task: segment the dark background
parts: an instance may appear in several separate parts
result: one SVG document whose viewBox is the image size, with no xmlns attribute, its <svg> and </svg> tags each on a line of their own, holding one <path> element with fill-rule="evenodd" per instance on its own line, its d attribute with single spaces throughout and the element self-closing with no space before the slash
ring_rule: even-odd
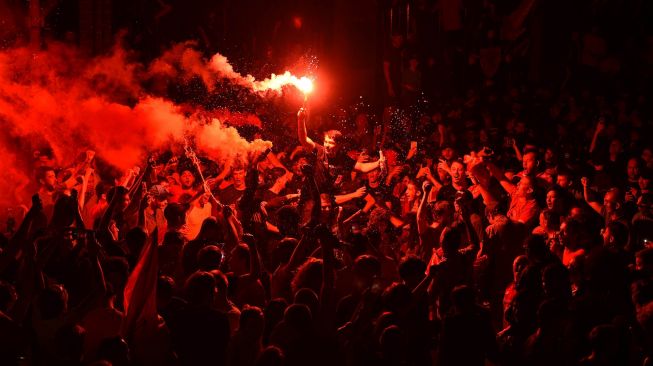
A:
<svg viewBox="0 0 653 366">
<path fill-rule="evenodd" d="M 110 49 L 119 34 L 143 62 L 153 59 L 174 42 L 195 40 L 207 57 L 217 52 L 224 53 L 241 72 L 263 77 L 310 63 L 319 71 L 321 89 L 326 89 L 332 98 L 350 101 L 362 95 L 374 101 L 382 101 L 384 91 L 383 56 L 393 32 L 405 38 L 404 63 L 408 52 L 419 58 L 425 92 L 430 95 L 463 94 L 478 77 L 478 67 L 469 67 L 468 57 L 490 43 L 486 36 L 489 30 L 499 31 L 523 0 L 336 0 L 330 1 L 308 0 L 78 0 L 0 0 L 0 38 L 5 46 L 13 44 L 17 39 L 34 39 L 34 32 L 41 34 L 40 47 L 52 38 L 75 43 L 91 54 L 100 54 Z M 581 59 L 583 34 L 596 33 L 606 42 L 608 55 L 616 55 L 632 63 L 644 58 L 643 52 L 650 47 L 653 24 L 653 0 L 536 0 L 524 24 L 524 32 L 518 39 L 500 43 L 504 54 L 514 51 L 510 72 L 503 80 L 518 79 L 522 82 L 561 84 L 570 70 L 565 66 Z M 455 33 L 443 28 L 443 4 L 458 5 L 463 27 Z M 636 66 L 621 62 L 621 71 L 636 82 Z M 43 21 L 35 28 L 34 13 L 29 6 L 37 6 Z"/>
</svg>

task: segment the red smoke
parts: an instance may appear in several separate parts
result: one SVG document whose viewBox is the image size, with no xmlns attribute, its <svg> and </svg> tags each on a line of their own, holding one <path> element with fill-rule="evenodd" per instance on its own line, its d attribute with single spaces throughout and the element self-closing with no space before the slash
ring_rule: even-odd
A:
<svg viewBox="0 0 653 366">
<path fill-rule="evenodd" d="M 216 80 L 225 79 L 258 92 L 270 87 L 279 92 L 282 86 L 301 79 L 287 74 L 260 82 L 249 76 L 241 77 L 222 55 L 216 55 L 207 63 L 191 42 L 176 45 L 148 65 L 143 65 L 131 60 L 131 55 L 119 44 L 106 56 L 91 58 L 84 56 L 75 47 L 52 43 L 46 50 L 35 53 L 26 48 L 15 48 L 0 53 L 0 141 L 5 145 L 0 148 L 0 192 L 0 200 L 15 201 L 11 194 L 20 182 L 33 181 L 33 167 L 30 163 L 32 152 L 44 146 L 51 147 L 59 166 L 66 166 L 82 151 L 91 149 L 96 151 L 98 157 L 123 170 L 142 162 L 148 152 L 182 143 L 190 136 L 201 151 L 218 160 L 234 157 L 246 158 L 254 152 L 263 150 L 272 144 L 260 140 L 249 142 L 239 136 L 234 128 L 224 126 L 218 119 L 229 120 L 235 125 L 246 123 L 261 125 L 258 117 L 244 113 L 234 113 L 225 109 L 203 113 L 200 108 L 189 111 L 185 104 L 183 111 L 171 101 L 147 91 L 143 82 L 155 80 L 167 83 L 183 82 L 199 77 L 210 92 L 217 93 Z"/>
</svg>

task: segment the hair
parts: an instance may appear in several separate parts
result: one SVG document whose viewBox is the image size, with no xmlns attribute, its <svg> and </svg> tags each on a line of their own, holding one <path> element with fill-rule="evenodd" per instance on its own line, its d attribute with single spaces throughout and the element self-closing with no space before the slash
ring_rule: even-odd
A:
<svg viewBox="0 0 653 366">
<path fill-rule="evenodd" d="M 623 249 L 627 245 L 629 237 L 629 231 L 627 226 L 623 223 L 615 220 L 607 224 L 607 228 L 614 239 L 615 245 L 619 248 Z"/>
<path fill-rule="evenodd" d="M 71 226 L 75 220 L 75 211 L 77 208 L 77 203 L 72 197 L 65 195 L 59 195 L 59 196 L 54 205 L 53 211 L 52 218 L 50 222 L 50 227 L 55 228 L 63 228 Z"/>
<path fill-rule="evenodd" d="M 653 248 L 646 248 L 641 250 L 636 253 L 636 258 L 638 258 L 643 262 L 644 266 L 648 267 L 652 267 L 653 265 Z"/>
<path fill-rule="evenodd" d="M 547 297 L 556 297 L 571 298 L 571 286 L 569 272 L 567 268 L 558 262 L 547 265 L 542 272 L 542 279 L 545 290 L 548 290 Z"/>
<path fill-rule="evenodd" d="M 312 314 L 316 314 L 319 308 L 319 300 L 318 296 L 316 292 L 308 288 L 303 288 L 296 292 L 294 299 L 294 304 L 302 304 L 308 306 Z"/>
<path fill-rule="evenodd" d="M 212 241 L 216 242 L 220 242 L 224 241 L 224 230 L 222 226 L 215 217 L 206 217 L 202 223 L 200 230 L 196 238 L 197 239 Z"/>
<path fill-rule="evenodd" d="M 452 305 L 456 308 L 463 311 L 469 310 L 474 307 L 475 303 L 475 297 L 474 290 L 470 287 L 466 285 L 461 285 L 454 288 L 451 293 Z"/>
<path fill-rule="evenodd" d="M 354 274 L 369 277 L 379 276 L 381 273 L 381 265 L 377 257 L 370 255 L 362 255 L 355 259 L 353 269 Z"/>
<path fill-rule="evenodd" d="M 541 213 L 545 218 L 547 222 L 547 229 L 555 229 L 557 230 L 560 226 L 560 215 L 557 213 L 549 209 L 544 209 Z"/>
<path fill-rule="evenodd" d="M 255 366 L 283 366 L 285 361 L 285 357 L 283 352 L 280 348 L 273 346 L 267 346 L 260 354 L 256 362 Z"/>
<path fill-rule="evenodd" d="M 170 300 L 173 296 L 175 289 L 175 280 L 168 276 L 159 276 L 157 282 L 157 286 L 156 293 L 158 298 L 164 301 Z"/>
<path fill-rule="evenodd" d="M 238 244 L 231 252 L 231 256 L 239 258 L 246 262 L 245 264 L 248 268 L 250 265 L 250 251 L 248 246 L 244 244 Z"/>
<path fill-rule="evenodd" d="M 314 258 L 310 258 L 300 266 L 291 282 L 291 286 L 293 294 L 303 288 L 308 288 L 317 293 L 320 292 L 322 284 L 322 269 L 323 263 L 321 259 Z"/>
<path fill-rule="evenodd" d="M 287 324 L 295 328 L 304 329 L 312 323 L 312 314 L 308 306 L 301 304 L 292 304 L 287 307 L 284 313 L 284 317 L 283 321 Z"/>
<path fill-rule="evenodd" d="M 280 208 L 276 212 L 279 224 L 279 230 L 282 235 L 293 235 L 297 234 L 299 224 L 300 220 L 300 215 L 298 211 L 294 206 L 290 205 L 285 205 Z"/>
<path fill-rule="evenodd" d="M 186 282 L 185 289 L 186 297 L 189 303 L 197 305 L 207 303 L 213 298 L 216 287 L 216 282 L 213 275 L 207 272 L 199 271 L 191 275 Z"/>
<path fill-rule="evenodd" d="M 55 169 L 51 167 L 46 166 L 42 166 L 38 168 L 36 172 L 36 180 L 39 181 L 45 179 L 47 172 L 51 171 L 55 172 Z"/>
<path fill-rule="evenodd" d="M 122 186 L 115 186 L 110 188 L 109 188 L 107 192 L 107 202 L 111 202 L 116 195 L 124 195 L 128 194 L 128 189 Z"/>
<path fill-rule="evenodd" d="M 239 329 L 244 330 L 250 326 L 258 324 L 263 324 L 264 318 L 263 312 L 259 307 L 251 306 L 246 305 L 241 312 L 240 316 L 239 325 Z"/>
<path fill-rule="evenodd" d="M 278 265 L 288 263 L 292 255 L 292 254 L 298 243 L 297 239 L 290 237 L 284 237 L 272 250 L 271 254 L 272 260 L 272 268 L 276 268 Z"/>
<path fill-rule="evenodd" d="M 103 181 L 99 181 L 95 186 L 95 194 L 98 199 L 103 195 L 108 193 L 112 186 L 110 184 Z"/>
<path fill-rule="evenodd" d="M 140 227 L 134 227 L 127 232 L 125 239 L 129 252 L 137 258 L 143 247 L 147 241 L 148 237 L 147 233 Z"/>
<path fill-rule="evenodd" d="M 277 324 L 281 322 L 284 316 L 285 311 L 288 306 L 287 301 L 283 298 L 277 298 L 271 300 L 267 305 L 264 310 L 265 327 L 264 334 L 264 343 L 269 340 L 269 338 Z"/>
<path fill-rule="evenodd" d="M 223 256 L 222 250 L 218 247 L 214 245 L 208 245 L 203 248 L 198 252 L 197 256 L 197 260 L 198 268 L 202 271 L 209 271 L 219 269 L 222 262 Z"/>
<path fill-rule="evenodd" d="M 209 273 L 211 273 L 215 279 L 216 287 L 220 296 L 224 296 L 228 293 L 229 283 L 227 276 L 222 272 L 219 270 L 213 270 Z"/>
<path fill-rule="evenodd" d="M 529 260 L 541 261 L 545 259 L 550 253 L 548 246 L 546 242 L 546 238 L 542 235 L 531 235 L 525 240 L 524 247 L 526 250 Z"/>
<path fill-rule="evenodd" d="M 426 270 L 426 263 L 418 257 L 413 255 L 405 257 L 399 265 L 399 274 L 402 280 L 416 276 L 422 277 Z"/>
<path fill-rule="evenodd" d="M 382 297 L 382 301 L 384 308 L 396 314 L 401 310 L 407 308 L 411 301 L 411 290 L 405 284 L 399 283 L 394 283 L 387 287 L 383 293 Z"/>
<path fill-rule="evenodd" d="M 59 285 L 50 285 L 41 291 L 37 300 L 37 305 L 42 319 L 47 320 L 54 319 L 62 315 L 66 311 L 68 295 L 64 287 Z"/>
<path fill-rule="evenodd" d="M 176 203 L 170 203 L 165 207 L 164 212 L 164 216 L 166 220 L 170 226 L 178 226 L 182 225 L 185 219 L 185 209 L 183 205 Z"/>
<path fill-rule="evenodd" d="M 459 249 L 461 244 L 462 238 L 460 231 L 456 228 L 447 228 L 442 234 L 442 239 L 441 246 L 445 256 L 449 255 L 453 253 Z"/>
<path fill-rule="evenodd" d="M 323 136 L 328 137 L 333 140 L 336 144 L 337 145 L 341 145 L 344 141 L 344 137 L 342 133 L 338 130 L 333 129 L 325 132 Z"/>
</svg>

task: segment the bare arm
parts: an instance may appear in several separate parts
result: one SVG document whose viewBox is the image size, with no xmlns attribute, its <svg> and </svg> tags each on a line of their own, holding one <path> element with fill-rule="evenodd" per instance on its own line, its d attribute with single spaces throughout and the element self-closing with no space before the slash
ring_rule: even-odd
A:
<svg viewBox="0 0 653 366">
<path fill-rule="evenodd" d="M 515 190 L 516 186 L 508 180 L 503 171 L 498 167 L 494 164 L 487 162 L 486 165 L 490 172 L 499 182 L 504 189 L 509 193 L 513 192 Z"/>
<path fill-rule="evenodd" d="M 298 113 L 297 118 L 298 139 L 301 145 L 310 151 L 315 150 L 315 143 L 307 136 L 307 132 L 305 123 L 307 118 L 307 111 L 303 108 L 301 108 Z"/>
<path fill-rule="evenodd" d="M 417 220 L 417 229 L 419 234 L 421 235 L 425 233 L 429 225 L 426 215 L 426 207 L 427 198 L 432 188 L 432 186 L 426 182 L 422 185 L 423 193 L 422 198 L 418 208 L 416 216 Z"/>
<path fill-rule="evenodd" d="M 522 153 L 517 145 L 517 143 L 515 139 L 513 137 L 511 140 L 511 146 L 513 149 L 515 153 L 516 157 L 519 161 L 523 161 L 523 157 Z"/>
<path fill-rule="evenodd" d="M 231 171 L 232 160 L 231 159 L 227 159 L 223 168 L 221 172 L 214 178 L 207 179 L 207 185 L 208 183 L 210 189 L 217 189 L 219 186 L 225 179 L 229 174 Z"/>
<path fill-rule="evenodd" d="M 592 153 L 595 151 L 598 138 L 600 134 L 605 128 L 605 123 L 603 120 L 599 120 L 598 124 L 597 125 L 589 148 L 589 152 Z"/>
<path fill-rule="evenodd" d="M 375 169 L 379 168 L 381 159 L 378 160 L 373 162 L 356 162 L 355 166 L 354 167 L 355 170 L 360 172 L 365 173 L 369 172 Z"/>
<path fill-rule="evenodd" d="M 250 269 L 249 276 L 254 279 L 259 279 L 261 276 L 261 267 L 256 240 L 253 235 L 249 234 L 243 234 L 243 240 L 247 245 L 250 250 Z"/>
<path fill-rule="evenodd" d="M 603 210 L 603 206 L 601 203 L 594 201 L 590 201 L 589 198 L 589 194 L 588 181 L 586 177 L 581 178 L 581 180 L 583 187 L 583 197 L 586 203 L 595 211 L 599 214 L 602 214 Z"/>
<path fill-rule="evenodd" d="M 345 203 L 354 199 L 362 197 L 366 195 L 366 186 L 365 188 L 364 186 L 359 188 L 355 191 L 351 193 L 340 195 L 336 195 L 335 198 L 335 203 L 339 205 Z"/>
<path fill-rule="evenodd" d="M 86 193 L 88 189 L 88 181 L 90 177 L 93 173 L 93 169 L 89 167 L 88 167 L 85 172 L 83 179 L 82 185 L 78 199 L 79 209 L 83 209 L 85 202 Z"/>
</svg>

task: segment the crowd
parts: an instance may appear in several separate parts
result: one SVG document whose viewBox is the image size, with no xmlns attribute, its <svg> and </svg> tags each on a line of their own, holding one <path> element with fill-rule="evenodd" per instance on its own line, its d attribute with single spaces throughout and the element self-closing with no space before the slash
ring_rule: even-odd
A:
<svg viewBox="0 0 653 366">
<path fill-rule="evenodd" d="M 645 95 L 604 98 L 588 91 L 577 96 L 512 89 L 502 96 L 469 94 L 467 99 L 453 100 L 439 111 L 418 116 L 388 107 L 382 127 L 371 130 L 370 116 L 360 109 L 351 116 L 348 130 L 326 130 L 318 140 L 307 130 L 308 110 L 298 111 L 296 137 L 279 137 L 272 148 L 251 158 L 218 163 L 197 155 L 189 145 L 183 154 L 154 151 L 141 168 L 113 175 L 96 162 L 94 151 L 83 153 L 74 165 L 61 170 L 47 150 L 34 159 L 36 186 L 31 206 L 16 229 L 7 224 L 0 260 L 0 355 L 4 364 L 119 365 L 159 364 L 276 365 L 334 364 L 363 365 L 483 365 L 486 360 L 499 365 L 599 365 L 650 364 L 653 343 L 653 215 L 650 189 L 653 155 L 647 133 L 651 114 Z M 538 125 L 525 122 L 525 109 L 542 120 Z"/>
<path fill-rule="evenodd" d="M 485 0 L 460 20 L 462 2 L 448 1 L 440 26 L 441 48 L 429 49 L 428 20 L 418 15 L 433 10 L 418 1 L 413 22 L 399 25 L 413 31 L 409 37 L 393 31 L 384 54 L 385 109 L 379 114 L 360 104 L 347 109 L 312 111 L 301 107 L 288 129 L 281 114 L 268 119 L 280 121 L 239 131 L 246 138 L 262 137 L 273 142 L 272 149 L 225 161 L 213 161 L 187 140 L 186 146 L 152 152 L 139 167 L 117 172 L 89 149 L 74 160 L 41 148 L 33 157 L 32 203 L 12 212 L 0 240 L 0 365 L 221 365 L 233 366 L 322 365 L 653 365 L 653 199 L 650 189 L 653 167 L 651 92 L 645 67 L 629 69 L 641 55 L 619 61 L 598 28 L 576 29 L 563 50 L 552 52 L 556 42 L 537 45 L 547 57 L 572 58 L 573 62 L 544 64 L 541 83 L 526 86 L 531 74 L 523 42 L 498 38 L 500 23 L 509 14 Z M 511 17 L 514 29 L 523 24 L 528 11 Z"/>
</svg>

